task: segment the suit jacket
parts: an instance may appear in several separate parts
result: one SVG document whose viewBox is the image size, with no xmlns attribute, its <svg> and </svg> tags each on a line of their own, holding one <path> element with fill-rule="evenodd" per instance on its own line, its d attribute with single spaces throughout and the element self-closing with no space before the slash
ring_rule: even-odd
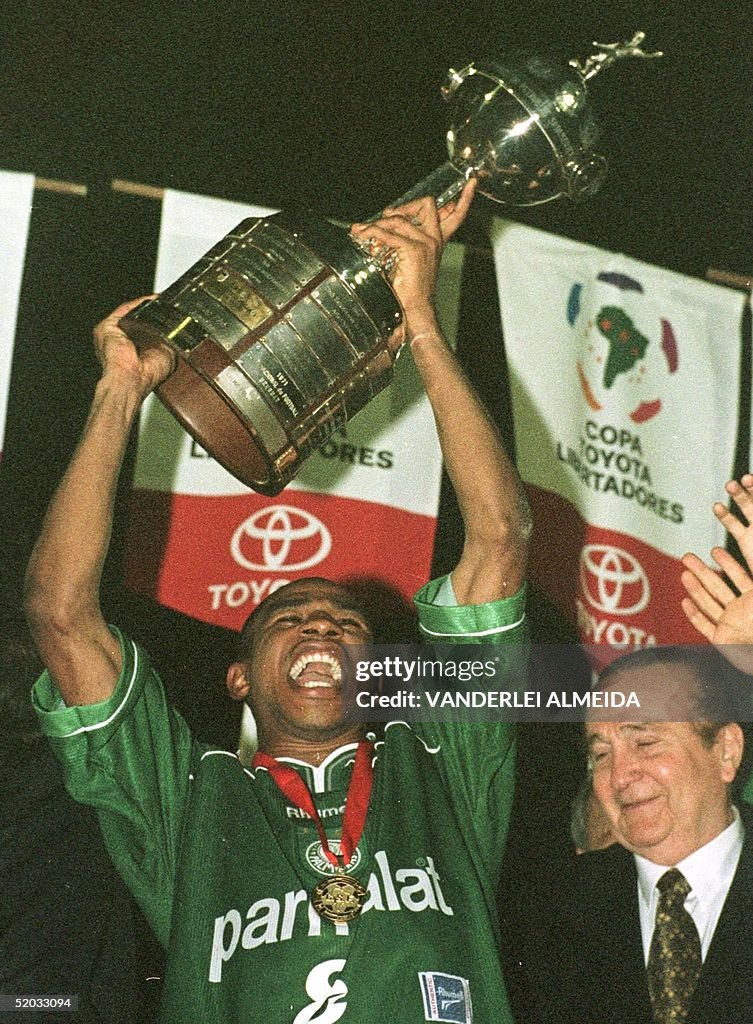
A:
<svg viewBox="0 0 753 1024">
<path fill-rule="evenodd" d="M 543 899 L 541 894 L 528 905 L 528 933 L 519 946 L 528 997 L 525 1015 L 519 1006 L 521 1020 L 560 1024 L 651 1024 L 652 1018 L 639 921 L 636 866 L 632 854 L 618 846 L 576 858 L 570 876 Z M 753 1024 L 753 816 L 743 813 L 746 834 L 741 857 L 711 943 L 690 1008 L 687 1024 Z"/>
</svg>

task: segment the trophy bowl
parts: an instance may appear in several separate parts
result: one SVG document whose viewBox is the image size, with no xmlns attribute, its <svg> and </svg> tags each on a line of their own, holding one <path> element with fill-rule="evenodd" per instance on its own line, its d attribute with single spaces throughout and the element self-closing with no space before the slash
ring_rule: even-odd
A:
<svg viewBox="0 0 753 1024">
<path fill-rule="evenodd" d="M 502 60 L 473 63 L 460 72 L 450 74 L 444 93 L 450 105 L 452 124 L 446 136 L 451 164 L 458 168 L 473 167 L 479 180 L 479 191 L 490 199 L 507 205 L 524 206 L 544 203 L 564 195 L 576 200 L 596 192 L 608 168 L 605 158 L 592 152 L 599 133 L 587 99 L 584 80 L 574 71 L 553 66 L 534 55 L 518 54 Z"/>
<path fill-rule="evenodd" d="M 138 347 L 167 346 L 176 356 L 176 370 L 158 389 L 156 394 L 198 443 L 240 481 L 264 495 L 277 495 L 295 475 L 303 461 L 391 381 L 395 353 L 388 343 L 404 317 L 389 281 L 389 263 L 356 244 L 344 230 L 311 213 L 282 214 L 243 220 L 162 294 L 132 309 L 119 323 Z M 656 57 L 641 50 L 642 32 L 626 43 L 602 44 L 592 57 L 561 67 L 533 54 L 514 53 L 496 60 L 473 62 L 460 71 L 450 70 L 443 94 L 450 107 L 451 125 L 447 133 L 448 160 L 391 205 L 430 194 L 440 207 L 455 198 L 470 177 L 477 177 L 479 192 L 499 203 L 520 206 L 539 204 L 563 196 L 576 200 L 595 193 L 606 173 L 606 160 L 592 150 L 598 134 L 586 91 L 587 80 L 622 57 Z"/>
</svg>

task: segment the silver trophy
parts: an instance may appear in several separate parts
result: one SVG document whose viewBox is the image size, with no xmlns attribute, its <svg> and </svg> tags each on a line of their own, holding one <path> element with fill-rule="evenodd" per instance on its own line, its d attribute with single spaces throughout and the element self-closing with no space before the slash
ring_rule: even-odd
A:
<svg viewBox="0 0 753 1024">
<path fill-rule="evenodd" d="M 276 495 L 295 475 L 304 460 L 391 381 L 394 358 L 387 341 L 402 322 L 401 308 L 389 282 L 389 258 L 359 247 L 346 232 L 313 214 L 279 215 L 244 220 L 163 293 L 132 310 L 120 323 L 138 347 L 165 345 L 177 355 L 175 372 L 158 388 L 158 396 L 194 438 L 234 476 L 261 494 Z M 470 177 L 477 177 L 480 193 L 505 205 L 528 206 L 565 196 L 575 200 L 593 194 L 605 176 L 607 160 L 593 151 L 598 133 L 587 96 L 586 81 L 622 57 L 661 57 L 642 51 L 643 32 L 624 43 L 597 44 L 594 55 L 562 67 L 533 54 L 511 53 L 497 60 L 471 63 L 460 71 L 450 70 L 442 92 L 449 105 L 451 125 L 447 133 L 449 160 L 391 205 L 430 194 L 440 207 L 456 197 Z"/>
</svg>

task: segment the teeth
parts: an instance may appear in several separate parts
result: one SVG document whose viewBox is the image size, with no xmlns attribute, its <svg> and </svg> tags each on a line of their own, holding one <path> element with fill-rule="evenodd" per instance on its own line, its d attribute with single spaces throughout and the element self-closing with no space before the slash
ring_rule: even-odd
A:
<svg viewBox="0 0 753 1024">
<path fill-rule="evenodd" d="M 314 664 L 326 665 L 333 680 L 333 684 L 327 684 L 320 681 L 306 681 L 300 685 L 305 688 L 313 688 L 317 686 L 328 685 L 333 685 L 341 682 L 341 667 L 337 658 L 331 654 L 320 652 L 311 652 L 300 656 L 294 663 L 290 670 L 289 675 L 293 680 L 297 680 L 307 667 Z"/>
</svg>

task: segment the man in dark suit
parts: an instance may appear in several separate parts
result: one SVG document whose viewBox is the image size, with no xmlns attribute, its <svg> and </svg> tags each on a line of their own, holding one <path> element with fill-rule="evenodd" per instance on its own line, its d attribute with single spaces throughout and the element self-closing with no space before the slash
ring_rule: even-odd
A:
<svg viewBox="0 0 753 1024">
<path fill-rule="evenodd" d="M 538 933 L 522 948 L 531 994 L 530 1018 L 548 1022 L 588 1024 L 670 1024 L 750 1024 L 753 1020 L 753 819 L 736 809 L 729 794 L 743 754 L 743 733 L 738 723 L 720 720 L 717 707 L 710 707 L 729 664 L 712 649 L 652 648 L 619 659 L 602 676 L 599 688 L 636 693 L 641 703 L 641 719 L 585 723 L 594 792 L 609 818 L 619 845 L 576 858 L 568 885 L 559 880 L 549 892 L 539 891 Z"/>
</svg>

